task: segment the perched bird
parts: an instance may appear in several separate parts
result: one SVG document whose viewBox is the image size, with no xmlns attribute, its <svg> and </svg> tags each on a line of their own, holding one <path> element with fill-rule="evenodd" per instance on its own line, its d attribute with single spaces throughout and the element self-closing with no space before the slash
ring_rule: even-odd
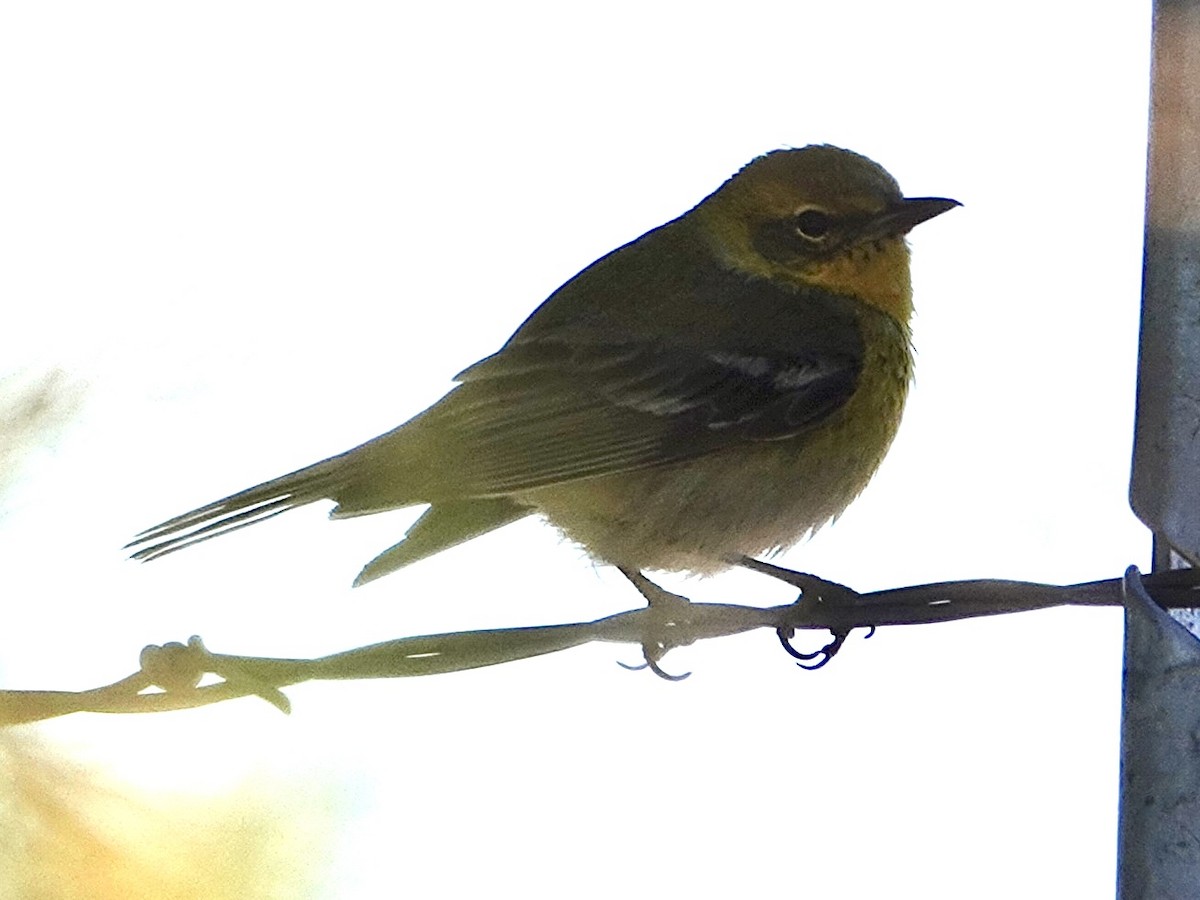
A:
<svg viewBox="0 0 1200 900">
<path fill-rule="evenodd" d="M 913 227 L 958 205 L 953 199 L 903 197 L 893 177 L 861 154 L 829 146 L 773 151 L 750 162 L 692 210 L 597 260 L 553 293 L 497 352 L 459 373 L 456 388 L 405 424 L 349 451 L 180 515 L 143 532 L 129 545 L 138 559 L 148 560 L 321 499 L 335 500 L 334 519 L 422 504 L 430 505 L 401 541 L 369 562 L 355 580 L 358 585 L 528 515 L 539 513 L 597 560 L 618 566 L 645 594 L 652 586 L 640 572 L 649 569 L 707 574 L 788 547 L 844 510 L 868 483 L 895 435 L 911 376 L 909 251 L 904 237 Z"/>
</svg>

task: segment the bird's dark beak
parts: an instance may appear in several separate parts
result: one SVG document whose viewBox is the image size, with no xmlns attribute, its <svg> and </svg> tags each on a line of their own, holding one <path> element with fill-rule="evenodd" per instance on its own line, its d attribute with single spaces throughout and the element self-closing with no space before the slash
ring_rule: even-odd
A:
<svg viewBox="0 0 1200 900">
<path fill-rule="evenodd" d="M 863 229 L 862 240 L 870 240 L 906 234 L 917 225 L 945 212 L 961 205 L 958 201 L 946 198 L 904 198 L 870 220 Z"/>
</svg>

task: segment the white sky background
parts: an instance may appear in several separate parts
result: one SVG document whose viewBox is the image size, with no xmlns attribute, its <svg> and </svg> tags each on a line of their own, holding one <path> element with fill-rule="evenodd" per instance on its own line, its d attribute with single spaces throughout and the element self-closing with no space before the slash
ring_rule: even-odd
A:
<svg viewBox="0 0 1200 900">
<path fill-rule="evenodd" d="M 913 232 L 918 379 L 899 438 L 874 483 L 843 519 L 781 562 L 865 589 L 978 576 L 1068 583 L 1117 576 L 1128 563 L 1148 564 L 1149 540 L 1126 506 L 1134 395 L 1148 72 L 1149 4 L 792 3 L 537 5 L 169 3 L 9 4 L 0 14 L 0 293 L 5 311 L 0 356 L 8 372 L 60 365 L 87 388 L 80 417 L 52 451 L 34 458 L 0 520 L 0 561 L 8 623 L 0 634 L 2 686 L 82 689 L 128 674 L 142 645 L 200 634 L 214 651 L 306 657 L 409 634 L 583 620 L 638 606 L 635 591 L 532 519 L 354 592 L 348 586 L 361 564 L 401 535 L 413 511 L 330 525 L 314 507 L 145 567 L 125 561 L 120 546 L 141 527 L 348 447 L 396 425 L 441 395 L 455 372 L 495 349 L 548 293 L 596 257 L 686 210 L 752 157 L 773 148 L 826 141 L 864 152 L 891 170 L 908 194 L 954 196 L 965 205 Z M 293 687 L 290 719 L 252 698 L 195 712 L 136 718 L 71 717 L 40 731 L 140 788 L 216 790 L 248 775 L 336 787 L 345 819 L 329 896 L 752 896 L 780 891 L 825 897 L 1110 897 L 1115 867 L 1121 613 L 1061 610 L 856 636 L 827 670 L 799 672 L 766 631 L 672 652 L 663 667 L 695 674 L 681 685 L 617 668 L 639 651 L 606 644 L 497 668 L 426 679 Z M 790 600 L 790 590 L 750 573 L 667 583 L 697 599 L 766 604 Z"/>
</svg>

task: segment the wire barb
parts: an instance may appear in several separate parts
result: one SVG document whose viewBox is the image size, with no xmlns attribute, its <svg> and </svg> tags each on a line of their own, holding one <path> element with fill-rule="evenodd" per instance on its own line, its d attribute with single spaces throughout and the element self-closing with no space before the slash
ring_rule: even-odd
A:
<svg viewBox="0 0 1200 900">
<path fill-rule="evenodd" d="M 162 645 L 148 645 L 141 651 L 139 659 L 142 674 L 149 685 L 158 687 L 170 694 L 182 694 L 196 691 L 204 675 L 209 673 L 219 676 L 229 685 L 245 694 L 252 694 L 260 697 L 286 714 L 291 712 L 290 701 L 278 688 L 258 678 L 227 658 L 218 657 L 210 653 L 199 636 L 192 635 L 186 645 L 173 641 Z"/>
</svg>

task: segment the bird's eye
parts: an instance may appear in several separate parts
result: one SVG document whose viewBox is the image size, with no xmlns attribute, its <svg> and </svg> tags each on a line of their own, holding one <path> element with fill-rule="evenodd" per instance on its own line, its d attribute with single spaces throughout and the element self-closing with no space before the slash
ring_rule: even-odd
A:
<svg viewBox="0 0 1200 900">
<path fill-rule="evenodd" d="M 819 242 L 825 239 L 829 234 L 832 224 L 831 216 L 827 213 L 818 209 L 807 209 L 795 216 L 794 223 L 796 232 L 802 237 L 810 241 Z"/>
</svg>

